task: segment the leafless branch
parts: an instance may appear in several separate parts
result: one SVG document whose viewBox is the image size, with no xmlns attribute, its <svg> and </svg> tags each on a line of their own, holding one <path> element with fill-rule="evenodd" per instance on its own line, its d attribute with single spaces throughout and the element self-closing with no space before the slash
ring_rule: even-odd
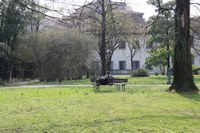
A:
<svg viewBox="0 0 200 133">
<path fill-rule="evenodd" d="M 193 6 L 200 12 L 200 8 L 196 5 Z M 200 4 L 199 5 L 200 7 Z"/>
<path fill-rule="evenodd" d="M 47 14 L 46 12 L 49 11 L 57 13 L 64 16 L 65 15 L 57 10 L 54 10 L 40 5 L 33 2 L 31 2 L 31 4 L 41 9 L 43 9 L 43 11 L 38 10 L 31 7 L 30 6 L 23 3 L 18 0 L 15 0 L 16 2 L 23 6 L 27 9 L 32 11 L 36 13 L 38 13 L 47 17 L 50 18 L 54 19 L 61 23 L 65 23 L 66 25 L 66 20 L 72 20 L 72 18 L 65 19 L 63 20 L 58 17 L 55 17 Z"/>
<path fill-rule="evenodd" d="M 190 3 L 190 5 L 196 5 L 200 6 L 200 3 Z"/>
<path fill-rule="evenodd" d="M 43 12 L 39 10 L 34 9 L 23 3 L 17 0 L 15 0 L 15 1 L 29 10 L 31 10 L 32 11 L 43 15 L 54 19 L 59 19 L 56 17 L 54 17 L 46 14 L 45 11 Z"/>
<path fill-rule="evenodd" d="M 42 6 L 33 2 L 32 0 L 31 3 L 31 4 L 45 10 L 49 11 L 54 12 L 63 16 L 66 15 L 60 12 L 61 11 L 51 9 L 44 6 Z"/>
</svg>

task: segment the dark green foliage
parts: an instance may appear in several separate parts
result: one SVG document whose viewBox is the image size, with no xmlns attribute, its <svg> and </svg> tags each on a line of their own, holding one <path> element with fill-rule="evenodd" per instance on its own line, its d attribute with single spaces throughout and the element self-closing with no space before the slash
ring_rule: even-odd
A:
<svg viewBox="0 0 200 133">
<path fill-rule="evenodd" d="M 8 78 L 8 72 L 9 74 L 8 70 L 9 72 L 8 67 L 8 61 L 4 58 L 0 58 L 0 78 L 3 80 L 8 80 L 9 76 Z"/>
<path fill-rule="evenodd" d="M 154 67 L 161 65 L 162 65 L 166 66 L 167 64 L 167 60 L 166 60 L 169 52 L 170 52 L 170 54 L 172 54 L 172 50 L 170 51 L 168 52 L 167 49 L 161 48 L 153 52 L 151 52 L 149 57 L 145 59 L 145 64 L 147 67 L 156 66 Z"/>
<path fill-rule="evenodd" d="M 29 1 L 23 0 L 10 0 L 8 1 L 2 1 L 0 7 L 0 44 L 1 42 L 0 49 L 0 59 L 1 57 L 4 62 L 0 67 L 3 68 L 4 68 L 5 72 L 2 74 L 0 74 L 0 77 L 3 79 L 11 79 L 13 75 L 13 70 L 17 68 L 15 68 L 16 64 L 18 64 L 19 60 L 20 59 L 16 58 L 16 54 L 15 52 L 19 39 L 20 36 L 23 35 L 26 28 L 27 23 L 27 19 L 29 15 L 30 11 L 26 9 L 25 4 L 26 6 L 30 5 Z M 23 5 L 21 4 L 19 3 L 23 3 Z"/>
<path fill-rule="evenodd" d="M 133 71 L 132 70 L 131 76 L 134 77 L 145 77 L 150 76 L 148 74 L 148 70 L 143 68 L 139 68 L 137 69 Z"/>
<path fill-rule="evenodd" d="M 163 11 L 162 10 L 158 16 L 153 16 L 149 19 L 149 23 L 152 23 L 152 25 L 149 31 L 148 32 L 149 36 L 147 42 L 147 46 L 150 50 L 150 55 L 145 61 L 146 66 L 149 67 L 153 66 L 159 68 L 162 74 L 165 74 L 166 69 L 166 65 L 168 70 L 170 67 L 170 59 L 173 59 L 173 54 L 172 56 L 173 47 L 175 42 L 174 35 L 175 37 L 174 28 L 174 12 L 171 10 L 166 10 L 165 12 Z M 175 4 L 174 1 L 169 1 L 171 2 L 164 3 L 161 1 L 160 0 L 160 5 L 158 5 L 158 1 L 154 0 L 149 0 L 148 3 L 157 7 L 161 6 L 165 9 L 170 9 L 174 8 Z"/>
</svg>

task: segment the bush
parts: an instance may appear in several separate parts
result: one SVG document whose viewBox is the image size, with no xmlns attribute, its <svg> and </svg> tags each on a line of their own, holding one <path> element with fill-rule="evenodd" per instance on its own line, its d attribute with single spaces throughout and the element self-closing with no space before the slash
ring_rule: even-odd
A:
<svg viewBox="0 0 200 133">
<path fill-rule="evenodd" d="M 131 76 L 134 77 L 145 77 L 150 76 L 148 74 L 148 70 L 143 68 L 139 68 L 137 69 L 133 71 L 132 70 Z"/>
</svg>

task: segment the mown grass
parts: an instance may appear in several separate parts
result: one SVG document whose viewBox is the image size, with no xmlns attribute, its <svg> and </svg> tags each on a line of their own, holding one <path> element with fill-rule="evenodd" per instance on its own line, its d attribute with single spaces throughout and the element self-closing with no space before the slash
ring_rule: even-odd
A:
<svg viewBox="0 0 200 133">
<path fill-rule="evenodd" d="M 127 86 L 126 92 L 116 91 L 115 86 L 102 86 L 100 92 L 94 92 L 91 87 L 73 87 L 41 88 L 0 88 L 0 132 L 25 132 L 29 133 L 47 132 L 49 133 L 60 132 L 98 132 L 102 133 L 109 132 L 137 132 L 141 133 L 158 132 L 162 133 L 165 132 L 193 132 L 197 133 L 200 132 L 200 113 L 200 94 L 181 94 L 164 92 L 169 86 L 162 86 Z"/>
<path fill-rule="evenodd" d="M 154 76 L 156 75 L 151 75 L 148 77 L 132 77 L 129 75 L 114 75 L 114 77 L 119 78 L 128 78 L 128 84 L 166 84 L 167 82 L 167 77 L 166 75 L 162 75 Z M 60 85 L 58 84 L 65 85 L 69 84 L 72 85 L 79 85 L 77 84 L 82 85 L 91 84 L 90 79 L 83 79 L 79 80 L 65 80 L 60 83 L 58 81 L 48 82 L 30 82 L 29 86 L 30 85 L 34 85 L 38 84 L 47 85 L 57 84 Z M 200 75 L 194 75 L 194 77 L 195 83 L 200 84 Z M 170 78 L 173 80 L 173 77 Z"/>
<path fill-rule="evenodd" d="M 55 81 L 48 81 L 40 82 L 38 81 L 29 83 L 29 85 L 35 85 L 39 84 L 44 85 L 56 85 L 54 84 L 61 85 L 65 85 L 69 84 L 72 85 L 82 85 L 91 84 L 91 83 L 89 78 L 83 78 L 85 79 L 71 80 L 65 80 L 61 82 Z"/>
</svg>

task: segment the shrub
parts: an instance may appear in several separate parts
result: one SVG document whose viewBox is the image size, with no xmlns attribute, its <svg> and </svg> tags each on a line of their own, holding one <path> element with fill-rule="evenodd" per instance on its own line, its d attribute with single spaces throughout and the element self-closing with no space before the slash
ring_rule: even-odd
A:
<svg viewBox="0 0 200 133">
<path fill-rule="evenodd" d="M 131 76 L 134 77 L 145 77 L 150 76 L 148 74 L 148 70 L 143 68 L 139 68 L 137 69 L 133 71 L 132 70 Z"/>
</svg>

